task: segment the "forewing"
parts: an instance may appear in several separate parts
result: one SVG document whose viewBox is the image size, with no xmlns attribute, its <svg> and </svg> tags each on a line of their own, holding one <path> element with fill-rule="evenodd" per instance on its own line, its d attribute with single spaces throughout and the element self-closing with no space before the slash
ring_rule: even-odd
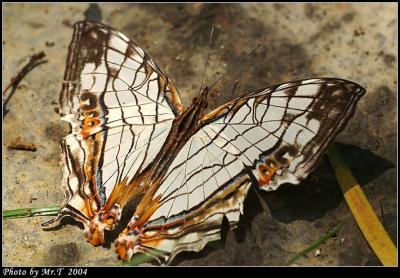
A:
<svg viewBox="0 0 400 278">
<path fill-rule="evenodd" d="M 72 133 L 62 140 L 63 157 L 61 161 L 64 175 L 62 185 L 66 194 L 66 202 L 58 217 L 68 214 L 83 222 L 89 219 L 104 206 L 108 198 L 117 184 L 127 183 L 142 172 L 151 163 L 163 144 L 169 132 L 173 119 L 184 110 L 177 91 L 173 84 L 162 72 L 150 57 L 133 41 L 123 34 L 103 24 L 83 21 L 75 23 L 73 38 L 70 45 L 60 98 L 60 116 L 72 126 Z"/>
<path fill-rule="evenodd" d="M 208 241 L 219 239 L 222 220 L 225 215 L 232 228 L 238 223 L 244 200 L 252 181 L 257 181 L 260 187 L 267 190 L 272 190 L 284 183 L 300 183 L 314 167 L 329 143 L 342 128 L 355 111 L 355 105 L 364 92 L 363 88 L 351 82 L 338 79 L 310 79 L 286 83 L 265 89 L 234 100 L 220 107 L 203 118 L 203 126 L 185 145 L 174 160 L 154 197 L 159 198 L 158 207 L 142 230 L 136 251 L 145 252 L 167 262 L 181 251 L 200 251 Z"/>
<path fill-rule="evenodd" d="M 345 126 L 354 113 L 358 101 L 365 92 L 363 88 L 352 82 L 340 79 L 330 78 L 320 78 L 295 81 L 270 87 L 242 98 L 236 99 L 212 112 L 204 118 L 206 132 L 219 147 L 239 158 L 247 167 L 252 167 L 254 176 L 264 190 L 274 190 L 284 183 L 296 184 L 305 179 L 315 166 L 331 141 Z"/>
<path fill-rule="evenodd" d="M 126 107 L 132 106 L 138 108 L 138 104 L 145 105 L 155 104 L 160 108 L 166 107 L 166 111 L 160 111 L 167 114 L 171 112 L 176 115 L 182 112 L 183 108 L 177 91 L 173 83 L 162 72 L 150 56 L 133 41 L 123 34 L 103 24 L 84 21 L 74 23 L 73 39 L 70 44 L 62 90 L 60 96 L 60 113 L 62 117 L 69 116 L 84 116 L 82 110 L 86 110 L 102 101 L 109 107 L 121 106 Z M 131 119 L 126 119 L 130 123 L 152 123 L 157 122 L 154 113 L 146 114 L 136 110 Z M 133 101 L 131 92 L 135 92 Z M 115 95 L 118 91 L 118 99 Z M 107 94 L 110 90 L 112 94 Z"/>
</svg>

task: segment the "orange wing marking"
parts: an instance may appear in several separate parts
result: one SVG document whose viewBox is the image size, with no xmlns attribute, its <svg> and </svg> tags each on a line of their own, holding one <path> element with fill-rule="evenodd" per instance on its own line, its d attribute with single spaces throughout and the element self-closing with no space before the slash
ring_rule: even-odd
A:
<svg viewBox="0 0 400 278">
<path fill-rule="evenodd" d="M 259 185 L 260 187 L 264 187 L 268 186 L 270 182 L 273 178 L 278 170 L 281 168 L 279 164 L 273 160 L 270 159 L 265 162 L 257 166 L 257 172 Z"/>
</svg>

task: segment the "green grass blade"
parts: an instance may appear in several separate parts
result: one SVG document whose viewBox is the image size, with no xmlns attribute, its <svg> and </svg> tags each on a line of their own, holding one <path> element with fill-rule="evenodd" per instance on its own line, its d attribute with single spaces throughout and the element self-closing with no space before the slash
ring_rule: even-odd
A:
<svg viewBox="0 0 400 278">
<path fill-rule="evenodd" d="M 288 261 L 284 264 L 287 265 L 291 265 L 297 260 L 301 257 L 314 250 L 324 243 L 329 239 L 336 235 L 338 232 L 344 225 L 347 219 L 345 219 L 328 232 L 325 236 L 321 237 L 320 239 L 309 246 L 298 253 Z"/>
<path fill-rule="evenodd" d="M 137 266 L 144 263 L 148 263 L 154 260 L 154 258 L 143 253 L 139 253 L 141 254 L 134 255 L 131 259 L 131 260 L 126 262 L 122 262 L 122 265 L 127 266 Z"/>
<path fill-rule="evenodd" d="M 48 206 L 50 207 L 30 208 L 17 209 L 9 210 L 4 210 L 3 213 L 3 219 L 7 219 L 22 218 L 37 216 L 56 216 L 60 208 L 60 206 Z"/>
</svg>

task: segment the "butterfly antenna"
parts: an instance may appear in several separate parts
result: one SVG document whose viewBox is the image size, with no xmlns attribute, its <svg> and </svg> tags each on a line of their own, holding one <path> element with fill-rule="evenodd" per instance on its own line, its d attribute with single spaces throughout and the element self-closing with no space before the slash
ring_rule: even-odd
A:
<svg viewBox="0 0 400 278">
<path fill-rule="evenodd" d="M 205 66 L 203 73 L 202 81 L 201 83 L 200 90 L 200 94 L 202 91 L 205 78 L 205 75 L 209 60 L 212 44 L 213 35 L 215 27 L 213 26 L 211 30 L 209 45 L 208 53 L 207 56 Z"/>
<path fill-rule="evenodd" d="M 233 96 L 239 84 L 239 80 L 235 80 L 235 81 L 231 94 L 230 99 L 233 99 Z"/>
<path fill-rule="evenodd" d="M 210 92 L 212 88 L 218 84 L 224 77 L 234 69 L 238 67 L 235 66 L 242 63 L 252 55 L 254 54 L 257 49 L 261 47 L 262 44 L 257 44 L 259 45 L 255 48 L 245 56 L 241 59 L 233 64 L 225 73 L 221 76 L 210 86 L 209 85 Z M 237 86 L 236 84 L 235 88 Z"/>
</svg>

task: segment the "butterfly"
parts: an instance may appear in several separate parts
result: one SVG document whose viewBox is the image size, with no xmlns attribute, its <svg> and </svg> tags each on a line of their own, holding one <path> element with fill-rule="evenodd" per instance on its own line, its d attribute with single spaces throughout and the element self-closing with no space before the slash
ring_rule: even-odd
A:
<svg viewBox="0 0 400 278">
<path fill-rule="evenodd" d="M 297 80 L 254 91 L 225 103 L 209 113 L 205 113 L 209 88 L 205 87 L 188 107 L 184 107 L 174 84 L 147 53 L 127 36 L 101 23 L 82 21 L 75 24 L 59 101 L 61 119 L 70 123 L 72 132 L 61 141 L 62 154 L 60 163 L 63 170 L 62 187 L 65 193 L 65 201 L 56 218 L 47 221 L 43 226 L 57 223 L 67 215 L 84 224 L 84 237 L 94 246 L 105 244 L 104 233 L 118 227 L 123 208 L 134 199 L 140 200 L 128 224 L 115 241 L 115 249 L 119 259 L 128 260 L 135 254 L 144 253 L 155 258 L 161 263 L 169 263 L 181 251 L 200 251 L 208 242 L 220 239 L 222 220 L 226 218 L 231 228 L 235 228 L 243 211 L 243 203 L 251 186 L 261 190 L 275 190 L 284 183 L 299 184 L 314 169 L 330 142 L 345 126 L 354 113 L 358 101 L 366 91 L 358 84 L 337 78 L 318 78 Z"/>
</svg>

